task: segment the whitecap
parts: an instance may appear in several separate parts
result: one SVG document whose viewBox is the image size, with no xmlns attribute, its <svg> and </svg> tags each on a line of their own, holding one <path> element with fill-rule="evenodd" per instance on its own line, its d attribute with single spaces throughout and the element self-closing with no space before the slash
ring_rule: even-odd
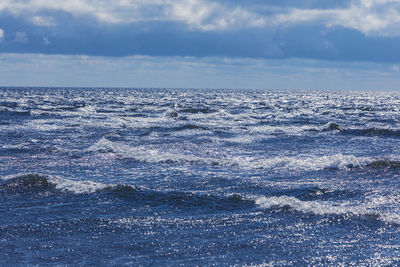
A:
<svg viewBox="0 0 400 267">
<path fill-rule="evenodd" d="M 326 156 L 291 157 L 285 156 L 279 156 L 268 158 L 249 156 L 240 156 L 230 155 L 225 153 L 205 156 L 192 154 L 191 149 L 162 149 L 155 146 L 148 146 L 144 145 L 134 146 L 130 146 L 121 142 L 113 142 L 103 137 L 97 142 L 85 150 L 87 152 L 114 153 L 120 158 L 131 159 L 150 163 L 171 162 L 194 163 L 235 167 L 243 169 L 273 169 L 293 171 L 314 171 L 328 169 L 345 169 L 363 167 L 369 165 L 377 160 L 371 157 L 359 157 L 352 155 L 337 154 Z"/>
<path fill-rule="evenodd" d="M 85 180 L 72 180 L 56 176 L 54 176 L 32 173 L 20 173 L 18 174 L 9 175 L 1 177 L 1 179 L 6 181 L 9 180 L 27 180 L 37 178 L 41 178 L 46 180 L 49 184 L 53 184 L 57 190 L 68 192 L 76 194 L 93 193 L 114 185 L 107 185 L 102 183 Z"/>
<path fill-rule="evenodd" d="M 352 155 L 335 154 L 327 156 L 295 157 L 279 156 L 271 158 L 238 157 L 234 157 L 229 164 L 232 165 L 236 165 L 243 168 L 250 169 L 283 169 L 299 171 L 333 169 L 345 169 L 366 166 L 374 161 L 376 159 L 369 157 L 359 157 Z"/>
<path fill-rule="evenodd" d="M 266 197 L 262 196 L 255 199 L 255 203 L 260 207 L 266 209 L 288 207 L 299 212 L 306 213 L 311 213 L 317 215 L 347 215 L 365 217 L 372 217 L 388 223 L 400 223 L 400 214 L 395 212 L 388 212 L 380 210 L 367 203 L 348 201 L 339 202 L 327 201 L 304 201 L 292 196 Z"/>
</svg>

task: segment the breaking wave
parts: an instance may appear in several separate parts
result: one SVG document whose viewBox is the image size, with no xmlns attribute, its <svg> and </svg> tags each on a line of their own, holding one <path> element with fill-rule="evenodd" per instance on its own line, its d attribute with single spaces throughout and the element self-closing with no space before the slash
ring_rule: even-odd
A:
<svg viewBox="0 0 400 267">
<path fill-rule="evenodd" d="M 400 168 L 400 161 L 385 159 L 377 159 L 373 157 L 362 157 L 351 155 L 338 154 L 323 156 L 319 156 L 276 157 L 268 158 L 252 156 L 244 156 L 226 155 L 222 157 L 196 155 L 189 151 L 169 150 L 163 150 L 154 146 L 130 146 L 126 144 L 118 142 L 113 142 L 103 137 L 96 143 L 86 149 L 86 152 L 97 153 L 115 153 L 118 159 L 127 159 L 154 164 L 155 163 L 180 163 L 206 165 L 232 167 L 250 170 L 251 169 L 270 169 L 296 171 L 340 170 L 359 168 L 372 168 L 376 169 L 385 168 Z"/>
<path fill-rule="evenodd" d="M 380 211 L 374 208 L 370 208 L 362 203 L 343 202 L 323 201 L 316 200 L 310 201 L 304 201 L 292 196 L 273 196 L 271 197 L 260 197 L 255 200 L 255 203 L 260 207 L 264 209 L 294 210 L 303 213 L 309 213 L 322 216 L 333 215 L 352 217 L 372 218 L 384 221 L 384 222 L 398 224 L 400 223 L 400 218 L 399 214 Z"/>
<path fill-rule="evenodd" d="M 346 134 L 360 136 L 372 136 L 393 137 L 400 136 L 400 130 L 398 129 L 382 128 L 377 127 L 363 128 L 357 129 L 359 128 L 346 128 L 336 123 L 328 123 L 316 129 L 314 128 L 309 131 L 321 132 L 336 131 L 337 131 L 343 134 Z"/>
<path fill-rule="evenodd" d="M 29 174 L 20 174 L 8 176 L 2 178 L 3 182 L 0 185 L 0 191 L 12 192 L 17 193 L 24 193 L 38 191 L 52 191 L 57 190 L 61 192 L 68 192 L 76 194 L 91 193 L 101 190 L 109 186 L 104 184 L 90 181 L 75 181 L 63 178 L 52 176 L 44 176 L 46 175 L 27 173 Z"/>
<path fill-rule="evenodd" d="M 21 174 L 12 176 L 3 177 L 3 183 L 0 184 L 0 192 L 13 195 L 18 194 L 33 194 L 38 196 L 61 193 L 67 193 L 79 195 L 84 194 L 95 194 L 101 197 L 111 196 L 113 200 L 116 198 L 134 204 L 156 206 L 161 206 L 166 205 L 178 208 L 198 208 L 212 210 L 235 210 L 255 207 L 254 201 L 246 199 L 238 195 L 219 196 L 207 194 L 199 194 L 188 192 L 166 191 L 157 191 L 135 186 L 119 184 L 108 185 L 89 181 L 75 181 L 63 178 L 43 175 L 39 174 Z"/>
<path fill-rule="evenodd" d="M 197 163 L 201 163 L 206 164 L 207 162 L 200 157 L 189 155 L 180 154 L 175 152 L 162 151 L 158 149 L 153 147 L 143 146 L 131 146 L 124 144 L 116 142 L 112 142 L 106 139 L 107 138 L 102 138 L 96 143 L 87 149 L 86 148 L 86 152 L 115 153 L 121 159 L 127 159 L 136 160 L 141 162 L 154 163 L 172 163 L 176 162 Z"/>
<path fill-rule="evenodd" d="M 354 217 L 380 220 L 389 223 L 400 224 L 400 215 L 396 211 L 392 213 L 380 210 L 379 207 L 391 204 L 394 200 L 389 197 L 386 202 L 381 196 L 378 200 L 371 199 L 366 203 L 352 200 L 354 192 L 349 192 L 338 190 L 331 190 L 320 188 L 308 188 L 295 190 L 291 193 L 286 191 L 286 195 L 279 194 L 266 197 L 247 198 L 237 194 L 219 196 L 210 194 L 201 194 L 189 192 L 165 191 L 158 191 L 136 186 L 120 184 L 106 184 L 89 181 L 75 181 L 59 177 L 29 173 L 3 177 L 0 186 L 0 192 L 4 195 L 32 194 L 39 196 L 55 194 L 94 195 L 107 198 L 111 196 L 111 201 L 128 201 L 129 205 L 152 206 L 167 206 L 174 209 L 197 209 L 209 211 L 221 210 L 234 211 L 259 207 L 263 209 L 272 209 L 276 211 L 288 211 L 292 210 L 306 214 L 312 214 L 322 216 L 344 216 L 348 218 Z M 340 200 L 343 195 L 346 200 Z"/>
<path fill-rule="evenodd" d="M 262 159 L 246 158 L 237 158 L 233 161 L 233 165 L 237 165 L 245 168 L 260 169 L 286 169 L 298 171 L 333 169 L 346 169 L 366 166 L 374 161 L 374 159 L 369 157 L 358 157 L 351 155 L 335 154 L 335 155 L 316 157 L 278 157 Z"/>
</svg>

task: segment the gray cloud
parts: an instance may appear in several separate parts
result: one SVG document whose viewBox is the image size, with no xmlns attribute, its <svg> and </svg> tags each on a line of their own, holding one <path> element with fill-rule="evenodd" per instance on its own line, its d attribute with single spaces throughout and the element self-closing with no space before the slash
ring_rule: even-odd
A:
<svg viewBox="0 0 400 267">
<path fill-rule="evenodd" d="M 400 2 L 396 0 L 354 0 L 348 1 L 346 6 L 343 1 L 312 0 L 300 1 L 304 4 L 292 4 L 299 1 L 262 1 L 256 0 L 232 2 L 233 1 L 191 0 L 121 0 L 117 1 L 105 0 L 75 0 L 71 1 L 53 0 L 26 0 L 22 1 L 4 0 L 0 4 L 0 11 L 6 11 L 18 16 L 30 16 L 32 23 L 39 26 L 55 26 L 54 18 L 47 16 L 41 16 L 40 13 L 45 10 L 61 11 L 76 16 L 89 16 L 103 23 L 116 24 L 121 24 L 150 21 L 160 21 L 181 22 L 193 30 L 208 31 L 234 29 L 245 27 L 274 27 L 282 25 L 312 22 L 322 24 L 328 27 L 339 26 L 359 31 L 368 36 L 400 36 Z M 336 2 L 340 4 L 331 4 Z"/>
<path fill-rule="evenodd" d="M 48 0 L 34 0 L 16 1 L 4 0 L 0 5 L 0 11 L 6 11 L 16 15 L 30 15 L 33 23 L 40 26 L 51 26 L 55 24 L 51 17 L 43 17 L 36 15 L 44 10 L 51 10 L 67 12 L 75 16 L 90 16 L 102 22 L 113 24 L 122 24 L 146 21 L 176 21 L 184 23 L 194 30 L 199 30 L 204 31 L 226 29 L 233 27 L 259 27 L 264 26 L 266 22 L 264 18 L 248 10 L 242 6 L 231 7 L 222 5 L 215 1 L 199 0 L 122 0 L 118 1 L 102 0 L 78 0 L 70 1 Z"/>
<path fill-rule="evenodd" d="M 284 0 L 239 0 L 235 1 L 221 0 L 127 0 L 110 1 L 102 0 L 73 0 L 69 1 L 51 0 L 2 0 L 0 4 L 0 25 L 4 30 L 0 45 L 0 51 L 16 53 L 77 54 L 122 57 L 132 55 L 209 57 L 210 56 L 264 58 L 309 58 L 340 61 L 366 61 L 399 63 L 400 56 L 397 52 L 400 42 L 400 0 L 306 0 L 302 1 Z"/>
</svg>

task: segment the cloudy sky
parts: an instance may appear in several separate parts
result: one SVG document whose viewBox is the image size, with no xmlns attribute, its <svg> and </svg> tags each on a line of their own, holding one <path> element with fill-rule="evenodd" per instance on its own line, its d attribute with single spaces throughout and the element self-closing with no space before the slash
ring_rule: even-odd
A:
<svg viewBox="0 0 400 267">
<path fill-rule="evenodd" d="M 85 86 L 108 87 L 186 87 L 229 88 L 364 89 L 376 89 L 395 90 L 400 89 L 400 0 L 191 0 L 0 0 L 0 86 Z"/>
</svg>

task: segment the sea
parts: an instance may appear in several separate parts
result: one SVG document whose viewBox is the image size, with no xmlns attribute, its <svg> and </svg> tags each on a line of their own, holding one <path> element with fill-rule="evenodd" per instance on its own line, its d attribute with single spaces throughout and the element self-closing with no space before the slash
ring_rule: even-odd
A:
<svg viewBox="0 0 400 267">
<path fill-rule="evenodd" d="M 400 266 L 400 92 L 220 89 L 97 88 L 4 88 L 0 89 L 0 266 Z"/>
</svg>

